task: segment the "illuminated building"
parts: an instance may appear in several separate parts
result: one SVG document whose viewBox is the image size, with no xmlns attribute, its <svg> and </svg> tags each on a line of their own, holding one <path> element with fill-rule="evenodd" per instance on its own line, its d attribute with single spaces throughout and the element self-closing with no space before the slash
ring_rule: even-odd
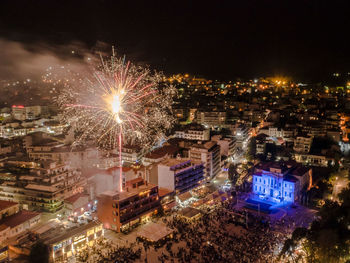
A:
<svg viewBox="0 0 350 263">
<path fill-rule="evenodd" d="M 294 141 L 294 145 L 293 149 L 295 152 L 302 153 L 309 153 L 309 151 L 310 151 L 313 138 L 308 136 L 298 136 Z"/>
<path fill-rule="evenodd" d="M 0 186 L 0 199 L 3 200 L 18 202 L 24 209 L 49 212 L 55 212 L 61 209 L 64 203 L 63 200 L 77 193 L 82 192 L 86 184 L 86 179 L 81 176 L 81 172 L 75 169 L 70 169 L 66 166 L 53 161 L 47 161 L 19 160 L 18 159 L 5 161 L 3 171 L 6 172 L 9 180 L 5 180 Z M 11 174 L 11 168 L 17 170 L 16 174 Z M 12 179 L 9 175 L 13 175 Z"/>
<path fill-rule="evenodd" d="M 81 249 L 87 246 L 92 246 L 96 243 L 94 242 L 105 234 L 101 223 L 94 221 L 87 224 L 79 226 L 75 228 L 57 231 L 48 231 L 47 233 L 40 237 L 41 241 L 48 245 L 50 254 L 50 262 L 60 262 L 71 259 Z"/>
<path fill-rule="evenodd" d="M 197 140 L 206 141 L 210 140 L 210 131 L 208 128 L 204 128 L 202 125 L 198 125 L 192 124 L 186 126 L 182 129 L 176 130 L 174 136 L 176 138 L 186 139 L 191 140 Z"/>
<path fill-rule="evenodd" d="M 146 154 L 142 159 L 142 163 L 146 166 L 147 166 L 153 163 L 157 163 L 169 158 L 175 157 L 178 152 L 179 152 L 179 148 L 174 146 L 168 145 L 163 145 L 163 146 L 154 150 L 149 153 Z"/>
<path fill-rule="evenodd" d="M 205 168 L 204 173 L 205 178 L 208 179 L 212 178 L 219 174 L 221 170 L 221 164 L 220 147 L 217 143 L 217 142 L 212 141 L 201 144 L 195 144 L 190 147 L 189 154 L 189 159 L 193 160 L 194 161 L 199 161 L 203 163 Z"/>
<path fill-rule="evenodd" d="M 41 218 L 41 214 L 40 213 L 24 210 L 22 210 L 18 212 L 11 215 L 7 216 L 0 220 L 0 242 L 18 235 L 25 231 L 26 231 L 34 226 L 40 222 Z"/>
<path fill-rule="evenodd" d="M 118 232 L 140 222 L 156 212 L 160 204 L 158 192 L 158 186 L 146 183 L 140 178 L 127 183 L 126 189 L 122 192 L 107 190 L 98 197 L 97 212 L 98 219 L 103 223 L 104 228 L 113 230 Z"/>
<path fill-rule="evenodd" d="M 220 154 L 223 156 L 231 157 L 235 154 L 236 150 L 236 139 L 234 138 L 229 138 L 225 137 L 224 139 L 221 135 L 213 135 L 211 139 L 212 141 L 216 141 L 220 147 Z"/>
<path fill-rule="evenodd" d="M 24 106 L 22 105 L 13 105 L 12 108 L 12 115 L 14 119 L 19 120 L 25 120 L 26 116 L 26 111 Z"/>
<path fill-rule="evenodd" d="M 253 193 L 259 196 L 261 199 L 268 200 L 275 203 L 282 203 L 280 202 L 293 203 L 300 199 L 300 193 L 303 188 L 307 189 L 311 186 L 312 174 L 311 169 L 292 162 L 286 163 L 269 162 L 267 163 L 260 163 L 255 169 L 253 176 Z"/>
<path fill-rule="evenodd" d="M 301 163 L 305 165 L 310 165 L 314 166 L 327 167 L 329 163 L 330 164 L 334 165 L 335 160 L 334 157 L 335 156 L 327 156 L 319 154 L 295 153 L 294 156 L 296 161 Z"/>
<path fill-rule="evenodd" d="M 290 128 L 285 128 L 269 127 L 265 127 L 260 129 L 259 130 L 259 134 L 264 134 L 271 137 L 277 138 L 281 138 L 284 140 L 282 141 L 290 142 L 294 142 L 294 138 L 296 133 L 296 129 Z"/>
<path fill-rule="evenodd" d="M 26 106 L 26 107 L 22 105 L 13 105 L 12 108 L 12 115 L 14 119 L 19 120 L 31 120 L 41 117 L 39 116 L 47 117 L 49 113 L 49 109 L 48 106 Z"/>
<path fill-rule="evenodd" d="M 224 125 L 226 121 L 226 112 L 210 111 L 197 111 L 197 119 L 196 117 L 197 123 L 204 125 L 205 125 L 209 127 L 220 127 Z"/>
<path fill-rule="evenodd" d="M 204 178 L 204 167 L 202 162 L 196 160 L 180 159 L 168 159 L 159 163 L 152 169 L 150 177 L 150 182 L 156 184 L 161 188 L 164 188 L 178 194 L 185 192 L 199 185 Z"/>
<path fill-rule="evenodd" d="M 142 151 L 140 147 L 132 145 L 123 145 L 121 153 L 122 160 L 123 164 L 132 164 L 136 163 L 140 159 L 142 155 Z"/>
<path fill-rule="evenodd" d="M 246 125 L 242 124 L 239 124 L 235 129 L 235 136 L 237 140 L 237 147 L 244 148 L 246 146 L 249 136 L 249 129 Z"/>
</svg>

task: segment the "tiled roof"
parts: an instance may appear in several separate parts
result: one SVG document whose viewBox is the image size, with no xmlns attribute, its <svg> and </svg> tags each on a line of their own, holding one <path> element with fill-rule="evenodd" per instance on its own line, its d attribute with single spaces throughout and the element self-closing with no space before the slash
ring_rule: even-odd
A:
<svg viewBox="0 0 350 263">
<path fill-rule="evenodd" d="M 168 145 L 170 146 L 166 145 L 160 148 L 156 149 L 153 151 L 149 153 L 145 156 L 146 158 L 157 159 L 164 157 L 166 154 L 173 155 L 179 150 L 179 148 L 174 146 Z"/>
<path fill-rule="evenodd" d="M 18 203 L 10 201 L 0 200 L 0 211 L 4 209 L 6 209 L 13 206 L 17 205 Z"/>
<path fill-rule="evenodd" d="M 39 213 L 31 211 L 23 210 L 13 215 L 9 216 L 5 218 L 0 221 L 0 225 L 5 225 L 11 228 L 12 228 L 21 224 L 41 214 Z"/>
</svg>

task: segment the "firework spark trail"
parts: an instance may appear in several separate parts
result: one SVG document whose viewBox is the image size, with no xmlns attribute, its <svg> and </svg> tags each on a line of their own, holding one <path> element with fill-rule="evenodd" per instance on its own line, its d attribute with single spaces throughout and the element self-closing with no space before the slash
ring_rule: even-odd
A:
<svg viewBox="0 0 350 263">
<path fill-rule="evenodd" d="M 133 145 L 140 146 L 146 150 L 151 148 L 160 138 L 165 137 L 166 130 L 170 128 L 174 121 L 171 108 L 176 90 L 163 82 L 163 74 L 153 73 L 147 68 L 137 66 L 129 62 L 125 62 L 125 58 L 117 58 L 114 54 L 107 60 L 101 59 L 101 64 L 95 67 L 90 74 L 76 74 L 68 69 L 63 82 L 60 78 L 52 83 L 64 85 L 63 90 L 57 98 L 58 104 L 63 111 L 63 121 L 71 125 L 77 133 L 74 145 L 80 145 L 87 141 L 93 141 L 101 148 L 108 150 L 117 150 L 119 159 L 119 190 L 122 191 L 122 148 L 123 142 Z M 73 74 L 72 78 L 66 77 Z"/>
</svg>

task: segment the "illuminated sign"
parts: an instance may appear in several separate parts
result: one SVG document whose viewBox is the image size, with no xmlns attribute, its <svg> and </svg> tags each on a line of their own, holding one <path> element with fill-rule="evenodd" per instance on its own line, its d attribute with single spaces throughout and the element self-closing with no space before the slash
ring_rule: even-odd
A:
<svg viewBox="0 0 350 263">
<path fill-rule="evenodd" d="M 53 247 L 53 251 L 56 251 L 62 248 L 62 243 L 60 243 L 58 244 Z"/>
<path fill-rule="evenodd" d="M 82 235 L 74 237 L 74 243 L 77 243 L 85 239 L 86 237 L 85 233 L 84 235 L 83 233 Z"/>
<path fill-rule="evenodd" d="M 102 225 L 99 226 L 95 228 L 95 232 L 101 231 L 102 229 Z"/>
</svg>

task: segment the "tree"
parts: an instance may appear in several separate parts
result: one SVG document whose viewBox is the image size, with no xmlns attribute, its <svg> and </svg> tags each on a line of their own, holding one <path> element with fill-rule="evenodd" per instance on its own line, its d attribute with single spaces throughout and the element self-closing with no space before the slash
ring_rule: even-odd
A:
<svg viewBox="0 0 350 263">
<path fill-rule="evenodd" d="M 255 157 L 256 153 L 256 139 L 257 138 L 253 137 L 249 140 L 249 142 L 247 146 L 247 150 L 245 156 L 248 161 L 252 161 Z"/>
<path fill-rule="evenodd" d="M 265 159 L 271 160 L 275 160 L 277 151 L 277 148 L 275 144 L 273 143 L 266 143 L 264 151 Z"/>
<path fill-rule="evenodd" d="M 39 263 L 37 262 L 44 263 L 48 263 L 49 261 L 49 249 L 47 245 L 42 242 L 39 241 L 32 246 L 29 257 L 29 262 L 34 263 Z"/>
<path fill-rule="evenodd" d="M 307 262 L 333 263 L 340 262 L 345 262 L 350 253 L 350 230 L 348 227 L 350 224 L 350 186 L 349 186 L 339 194 L 340 203 L 327 200 L 318 213 L 319 218 L 312 222 L 311 226 L 307 229 L 303 228 L 299 228 L 295 229 L 291 239 L 287 239 L 281 252 L 280 257 L 292 257 L 296 248 L 299 246 L 303 248 L 305 258 Z"/>
<path fill-rule="evenodd" d="M 234 186 L 236 185 L 239 178 L 239 174 L 237 170 L 237 166 L 238 165 L 230 164 L 228 171 L 228 177 L 232 185 Z"/>
</svg>

